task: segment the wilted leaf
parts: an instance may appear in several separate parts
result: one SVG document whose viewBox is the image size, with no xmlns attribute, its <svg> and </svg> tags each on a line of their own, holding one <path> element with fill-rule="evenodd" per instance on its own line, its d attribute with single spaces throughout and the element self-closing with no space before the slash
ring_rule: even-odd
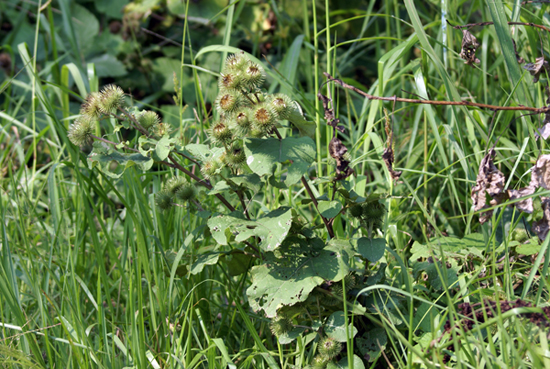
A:
<svg viewBox="0 0 550 369">
<path fill-rule="evenodd" d="M 550 136 L 550 114 L 546 113 L 545 118 L 543 122 L 544 125 L 540 128 L 538 128 L 538 133 L 535 133 L 535 137 L 537 140 L 540 136 L 541 137 L 545 140 L 549 138 Z"/>
<path fill-rule="evenodd" d="M 483 158 L 479 168 L 476 184 L 472 189 L 471 195 L 474 205 L 475 212 L 485 208 L 495 206 L 506 200 L 507 196 L 506 192 L 504 191 L 505 179 L 504 175 L 499 171 L 493 163 L 493 158 L 495 154 L 495 149 L 490 149 L 487 155 Z M 488 210 L 480 215 L 479 223 L 485 223 L 492 215 L 492 210 Z M 490 194 L 491 199 L 488 207 L 486 203 L 486 194 Z"/>
<path fill-rule="evenodd" d="M 543 211 L 543 218 L 540 220 L 533 223 L 532 227 L 532 231 L 537 234 L 537 235 L 541 241 L 544 241 L 550 229 L 550 197 L 541 197 L 541 203 Z"/>
<path fill-rule="evenodd" d="M 544 188 L 550 191 L 550 154 L 546 154 L 548 155 L 543 155 L 539 157 L 535 165 L 532 169 L 532 180 L 533 186 L 539 187 L 539 186 Z"/>
<path fill-rule="evenodd" d="M 534 83 L 538 82 L 541 73 L 545 70 L 549 70 L 550 68 L 550 67 L 549 63 L 545 60 L 544 56 L 540 56 L 542 57 L 536 58 L 536 63 L 529 63 L 522 67 L 531 73 L 530 74 L 534 77 L 533 81 Z"/>
<path fill-rule="evenodd" d="M 327 246 L 318 251 L 312 250 L 311 241 L 293 236 L 288 238 L 275 252 L 266 253 L 263 264 L 253 267 L 251 271 L 253 283 L 248 289 L 247 293 L 251 307 L 255 310 L 264 310 L 268 317 L 274 317 L 278 308 L 286 305 L 290 306 L 306 300 L 310 292 L 317 286 L 326 281 L 339 281 L 349 273 L 349 262 L 355 253 L 348 241 L 332 239 Z"/>
<path fill-rule="evenodd" d="M 465 60 L 465 64 L 473 66 L 474 63 L 479 65 L 480 60 L 476 58 L 475 54 L 476 50 L 480 45 L 476 37 L 471 34 L 468 30 L 463 30 L 462 48 L 460 53 L 460 57 Z"/>
</svg>

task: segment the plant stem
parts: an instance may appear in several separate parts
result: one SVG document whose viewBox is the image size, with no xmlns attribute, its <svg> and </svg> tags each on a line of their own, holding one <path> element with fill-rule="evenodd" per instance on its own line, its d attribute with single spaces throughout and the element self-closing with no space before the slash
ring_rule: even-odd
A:
<svg viewBox="0 0 550 369">
<path fill-rule="evenodd" d="M 322 219 L 329 234 L 330 238 L 334 238 L 334 231 L 331 223 L 323 216 L 321 214 L 318 209 L 318 203 L 314 195 L 313 194 L 311 189 L 304 176 L 301 176 L 301 181 L 305 188 L 309 196 Z"/>
<path fill-rule="evenodd" d="M 500 106 L 464 101 L 442 101 L 430 100 L 416 99 L 400 98 L 395 96 L 391 97 L 385 97 L 375 96 L 367 93 L 338 79 L 333 77 L 329 73 L 324 73 L 328 80 L 327 82 L 334 82 L 345 88 L 349 89 L 365 97 L 370 100 L 377 100 L 417 104 L 440 105 L 446 105 L 444 106 L 452 105 L 459 106 L 476 107 L 488 109 L 495 111 L 503 110 L 510 111 L 530 111 L 539 114 L 550 112 L 550 106 L 540 108 L 523 106 L 524 105 L 516 106 Z"/>
</svg>

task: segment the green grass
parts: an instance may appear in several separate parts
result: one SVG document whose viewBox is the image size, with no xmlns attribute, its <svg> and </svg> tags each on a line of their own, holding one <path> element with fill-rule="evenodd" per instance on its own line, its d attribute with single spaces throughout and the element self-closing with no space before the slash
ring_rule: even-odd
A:
<svg viewBox="0 0 550 369">
<path fill-rule="evenodd" d="M 14 27 L 2 33 L 2 51 L 11 57 L 14 68 L 4 68 L 0 100 L 0 366 L 8 368 L 233 368 L 301 368 L 311 364 L 317 352 L 318 334 L 307 331 L 291 344 L 280 345 L 270 331 L 269 319 L 251 309 L 245 292 L 252 282 L 247 273 L 234 277 L 223 262 L 195 270 L 198 256 L 215 247 L 204 219 L 191 205 L 162 212 L 155 206 L 155 194 L 176 170 L 158 165 L 144 173 L 134 166 L 116 180 L 88 167 L 86 155 L 67 139 L 67 131 L 86 95 L 112 82 L 140 94 L 135 103 L 156 109 L 171 126 L 182 145 L 204 140 L 217 115 L 210 108 L 217 93 L 216 76 L 226 55 L 243 47 L 267 67 L 269 92 L 283 91 L 299 102 L 307 118 L 317 124 L 315 135 L 317 161 L 310 169 L 312 177 L 335 175 L 334 162 L 327 152 L 330 135 L 317 94 L 327 72 L 374 95 L 411 97 L 410 93 L 434 100 L 467 100 L 495 105 L 545 106 L 544 84 L 534 84 L 530 75 L 517 63 L 511 39 L 527 62 L 533 62 L 548 45 L 548 35 L 531 27 L 508 27 L 509 20 L 548 25 L 547 4 L 528 4 L 514 9 L 514 3 L 446 2 L 448 19 L 453 25 L 491 20 L 495 25 L 471 30 L 482 43 L 477 53 L 481 63 L 472 68 L 459 59 L 462 34 L 449 26 L 443 31 L 439 3 L 387 0 L 379 2 L 287 1 L 262 4 L 240 1 L 213 9 L 209 26 L 181 18 L 164 29 L 149 18 L 143 23 L 186 47 L 163 51 L 160 39 L 146 45 L 138 32 L 118 45 L 125 50 L 116 56 L 126 63 L 147 60 L 123 77 L 106 76 L 87 62 L 108 52 L 91 51 L 81 43 L 88 25 L 78 19 L 73 1 L 59 0 L 39 14 L 37 5 L 26 2 L 16 4 L 32 15 L 12 20 L 15 4 L 0 4 L 0 12 Z M 496 145 L 496 164 L 507 177 L 509 187 L 517 189 L 529 184 L 529 170 L 539 155 L 547 153 L 546 142 L 533 139 L 542 117 L 492 111 L 456 106 L 435 106 L 369 101 L 352 92 L 329 85 L 356 174 L 351 180 L 358 194 L 386 193 L 388 214 L 379 235 L 387 240 L 388 248 L 381 262 L 367 266 L 367 275 L 374 278 L 382 263 L 388 264 L 381 278 L 359 294 L 368 312 L 352 317 L 365 334 L 381 329 L 378 343 L 365 367 L 549 368 L 550 362 L 547 331 L 526 319 L 525 313 L 542 313 L 548 302 L 550 248 L 547 241 L 532 243 L 532 256 L 518 242 L 514 229 L 523 229 L 542 216 L 540 204 L 533 215 L 519 213 L 515 208 L 500 206 L 490 222 L 480 225 L 469 195 L 486 149 Z M 254 218 L 282 205 L 292 205 L 303 218 L 322 226 L 319 216 L 300 201 L 308 197 L 301 185 L 282 190 L 268 185 L 255 195 L 249 211 Z M 404 171 L 399 181 L 393 184 L 381 158 L 386 140 L 384 108 L 388 112 L 394 131 L 397 170 Z M 466 330 L 467 317 L 459 304 L 476 304 L 484 319 Z M 487 307 L 488 301 L 514 301 L 519 298 L 533 305 L 501 311 L 501 304 Z M 226 211 L 215 197 L 201 194 L 201 207 L 219 212 Z M 345 214 L 335 226 L 337 235 L 350 238 L 345 228 L 358 223 Z M 173 102 L 172 72 L 177 72 L 183 99 Z M 270 9 L 277 18 L 275 31 L 261 31 Z M 332 196 L 332 185 L 312 183 L 315 194 Z M 418 249 L 423 263 L 430 258 L 441 261 L 421 266 L 412 257 Z M 473 235 L 478 238 L 457 248 L 455 240 Z M 103 122 L 97 133 L 113 133 L 111 122 Z M 443 60 L 443 32 L 447 32 L 447 60 Z M 106 19 L 116 18 L 94 7 L 93 13 Z M 170 53 L 172 64 L 156 64 Z M 153 12 L 173 16 L 162 6 Z M 175 66 L 181 70 L 163 70 L 163 65 Z M 283 135 L 297 134 L 290 129 L 281 129 Z M 452 328 L 444 333 L 447 320 Z"/>
</svg>

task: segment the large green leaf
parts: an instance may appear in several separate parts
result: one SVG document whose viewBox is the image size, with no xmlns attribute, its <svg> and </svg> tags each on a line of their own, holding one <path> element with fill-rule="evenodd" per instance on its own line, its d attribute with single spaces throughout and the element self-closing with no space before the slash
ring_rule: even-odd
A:
<svg viewBox="0 0 550 369">
<path fill-rule="evenodd" d="M 384 254 L 386 243 L 385 239 L 378 238 L 376 239 L 371 239 L 364 237 L 362 237 L 357 240 L 357 250 L 359 254 L 371 262 L 375 262 L 382 258 Z"/>
<path fill-rule="evenodd" d="M 287 305 L 292 305 L 306 300 L 311 291 L 326 280 L 339 281 L 349 272 L 349 262 L 355 253 L 347 240 L 331 240 L 326 247 L 318 251 L 311 246 L 311 241 L 296 237 L 290 237 L 273 253 L 267 253 L 263 264 L 252 268 L 251 272 L 253 284 L 246 290 L 251 306 L 254 310 L 263 310 L 268 317 L 274 317 L 278 308 Z"/>
<path fill-rule="evenodd" d="M 347 336 L 349 333 L 349 338 L 353 337 L 357 334 L 358 330 L 354 327 L 352 323 L 348 323 L 348 332 L 346 334 L 345 316 L 343 311 L 337 311 L 332 314 L 328 319 L 324 326 L 324 329 L 327 336 L 339 342 L 347 342 Z"/>
<path fill-rule="evenodd" d="M 299 138 L 289 137 L 281 140 L 273 138 L 263 139 L 245 139 L 245 152 L 247 156 L 247 163 L 251 170 L 260 176 L 272 174 L 276 163 L 282 163 L 288 161 L 292 161 L 288 170 L 285 184 L 290 185 L 299 181 L 303 174 L 305 174 L 311 164 L 315 159 L 315 146 L 313 141 L 308 137 L 301 137 Z"/>
<path fill-rule="evenodd" d="M 352 367 L 348 361 L 349 361 L 347 356 L 343 358 L 337 363 L 329 362 L 326 367 L 328 369 L 345 369 L 350 368 Z M 365 369 L 365 367 L 363 361 L 357 355 L 353 355 L 353 368 L 356 369 Z"/>
<path fill-rule="evenodd" d="M 152 167 L 154 160 L 139 153 L 121 153 L 112 149 L 102 142 L 96 141 L 93 146 L 94 148 L 88 157 L 90 168 L 98 167 L 101 171 L 110 177 L 115 178 L 120 178 L 125 170 L 130 167 L 136 165 L 143 171 L 147 171 Z"/>
<path fill-rule="evenodd" d="M 213 237 L 220 245 L 227 245 L 229 241 L 228 237 L 235 233 L 235 242 L 241 242 L 255 236 L 262 240 L 260 247 L 265 251 L 272 251 L 281 245 L 281 244 L 287 236 L 292 223 L 292 212 L 290 208 L 286 207 L 281 207 L 256 220 L 248 220 L 243 218 L 241 213 L 237 212 L 233 212 L 228 215 L 219 215 L 209 219 L 208 224 Z"/>
</svg>

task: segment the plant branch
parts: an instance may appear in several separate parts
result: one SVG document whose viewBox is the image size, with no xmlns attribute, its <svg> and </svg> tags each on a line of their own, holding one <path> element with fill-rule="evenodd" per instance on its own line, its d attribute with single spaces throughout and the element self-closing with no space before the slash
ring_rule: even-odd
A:
<svg viewBox="0 0 550 369">
<path fill-rule="evenodd" d="M 370 100 L 375 100 L 399 102 L 417 104 L 440 105 L 447 106 L 451 105 L 458 106 L 477 107 L 497 111 L 503 110 L 510 111 L 530 111 L 539 114 L 550 112 L 550 106 L 541 107 L 541 108 L 522 106 L 524 105 L 516 106 L 500 106 L 478 103 L 467 101 L 441 101 L 433 100 L 413 99 L 394 97 L 383 97 L 371 95 L 353 86 L 346 83 L 339 79 L 336 78 L 325 72 L 323 74 L 327 77 L 328 81 L 326 82 L 333 82 L 347 89 L 349 89 L 365 97 Z"/>
<path fill-rule="evenodd" d="M 174 159 L 172 155 L 167 156 L 173 164 L 175 168 L 181 171 L 193 179 L 199 184 L 205 187 L 209 190 L 213 188 L 212 185 L 205 181 L 201 179 L 191 172 L 185 168 Z M 235 211 L 236 209 L 220 194 L 215 194 L 216 197 L 231 211 Z"/>
</svg>

